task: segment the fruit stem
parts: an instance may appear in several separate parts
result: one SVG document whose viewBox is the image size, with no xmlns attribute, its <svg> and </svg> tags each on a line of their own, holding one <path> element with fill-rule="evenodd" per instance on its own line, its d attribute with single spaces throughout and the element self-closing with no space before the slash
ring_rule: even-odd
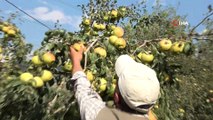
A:
<svg viewBox="0 0 213 120">
<path fill-rule="evenodd" d="M 143 44 L 136 48 L 134 52 L 131 54 L 134 55 L 138 49 L 144 46 L 149 42 L 155 41 L 156 42 L 161 40 L 163 38 L 158 38 L 154 39 L 148 40 L 143 40 Z"/>
<path fill-rule="evenodd" d="M 84 63 L 84 72 L 86 70 L 87 62 L 87 54 L 88 52 L 94 45 L 99 39 L 95 39 L 89 46 L 84 53 L 85 56 L 84 60 L 85 58 Z"/>
</svg>

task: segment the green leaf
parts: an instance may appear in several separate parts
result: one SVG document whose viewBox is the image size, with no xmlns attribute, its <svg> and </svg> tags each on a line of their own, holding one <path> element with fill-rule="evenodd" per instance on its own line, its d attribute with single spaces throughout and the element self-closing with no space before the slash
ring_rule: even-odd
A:
<svg viewBox="0 0 213 120">
<path fill-rule="evenodd" d="M 45 46 L 45 50 L 50 50 L 55 47 L 55 44 L 53 43 L 47 43 Z"/>
</svg>

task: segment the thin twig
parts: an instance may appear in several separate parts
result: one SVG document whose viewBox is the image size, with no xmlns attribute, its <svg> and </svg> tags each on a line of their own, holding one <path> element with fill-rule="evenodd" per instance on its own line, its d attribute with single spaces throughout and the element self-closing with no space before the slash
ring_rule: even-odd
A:
<svg viewBox="0 0 213 120">
<path fill-rule="evenodd" d="M 208 15 L 204 18 L 203 17 L 202 21 L 199 22 L 191 31 L 189 35 L 191 35 L 197 27 L 201 25 L 206 19 L 212 15 L 213 15 L 213 11 L 212 13 Z"/>
<path fill-rule="evenodd" d="M 204 34 L 200 34 L 196 33 L 195 34 L 191 34 L 191 36 L 209 36 L 213 35 L 213 33 Z"/>
<path fill-rule="evenodd" d="M 154 39 L 148 40 L 143 40 L 143 44 L 136 48 L 134 52 L 131 54 L 134 55 L 138 49 L 144 46 L 149 42 L 154 41 L 160 41 L 161 39 L 162 38 L 158 38 Z"/>
<path fill-rule="evenodd" d="M 95 39 L 89 46 L 86 50 L 85 53 L 87 53 L 94 45 L 98 40 L 99 39 Z"/>
<path fill-rule="evenodd" d="M 207 38 L 199 38 L 195 37 L 191 39 L 202 40 L 206 40 L 213 41 L 213 39 Z"/>
<path fill-rule="evenodd" d="M 55 104 L 57 100 L 58 96 L 59 95 L 54 95 L 56 96 L 52 99 L 54 100 L 52 100 L 48 103 L 48 107 L 47 112 L 49 113 L 52 108 Z M 56 90 L 56 92 L 60 89 L 61 89 L 65 82 L 66 81 L 62 81 Z"/>
<path fill-rule="evenodd" d="M 56 101 L 58 96 L 56 95 L 53 99 L 53 100 L 48 103 L 49 107 L 52 107 Z"/>
<path fill-rule="evenodd" d="M 87 54 L 88 52 L 94 45 L 98 40 L 99 39 L 95 39 L 89 46 L 84 53 L 85 57 L 84 66 L 84 72 L 86 70 L 87 62 Z"/>
<path fill-rule="evenodd" d="M 59 112 L 64 109 L 65 109 L 65 106 L 63 106 L 59 108 L 55 111 L 54 112 L 53 114 L 55 114 Z"/>
<path fill-rule="evenodd" d="M 55 110 L 53 114 L 55 114 L 61 111 L 62 110 L 67 108 L 67 109 L 71 108 L 69 107 L 76 103 L 75 99 L 74 101 L 70 103 L 66 106 L 59 107 L 57 110 Z"/>
<path fill-rule="evenodd" d="M 57 96 L 58 98 L 57 94 L 53 99 L 53 100 L 48 103 L 48 106 L 47 113 L 50 113 L 51 108 L 53 107 L 57 100 Z"/>
<path fill-rule="evenodd" d="M 143 43 L 143 44 L 136 48 L 132 55 L 134 55 L 138 49 L 146 45 L 147 41 L 145 39 Z"/>
</svg>

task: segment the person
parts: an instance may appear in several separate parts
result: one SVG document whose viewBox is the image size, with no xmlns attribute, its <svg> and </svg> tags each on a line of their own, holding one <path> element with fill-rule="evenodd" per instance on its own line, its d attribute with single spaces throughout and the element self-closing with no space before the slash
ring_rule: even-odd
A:
<svg viewBox="0 0 213 120">
<path fill-rule="evenodd" d="M 72 73 L 72 77 L 71 81 L 72 81 L 74 87 L 75 97 L 77 100 L 79 106 L 81 119 L 84 120 L 149 120 L 148 114 L 150 110 L 159 98 L 160 91 L 160 87 L 158 79 L 157 79 L 155 71 L 150 68 L 142 63 L 138 63 L 131 58 L 130 56 L 126 55 L 122 55 L 117 58 L 115 65 L 115 70 L 117 75 L 119 79 L 117 83 L 114 95 L 114 100 L 116 107 L 112 109 L 105 106 L 105 102 L 101 98 L 97 92 L 93 90 L 90 83 L 82 69 L 81 62 L 83 55 L 83 47 L 77 52 L 71 45 L 70 50 L 70 55 L 73 65 Z"/>
</svg>

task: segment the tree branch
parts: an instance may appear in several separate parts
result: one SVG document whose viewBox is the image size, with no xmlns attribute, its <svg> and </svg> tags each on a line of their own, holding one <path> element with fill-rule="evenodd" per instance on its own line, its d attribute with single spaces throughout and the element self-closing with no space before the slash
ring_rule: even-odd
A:
<svg viewBox="0 0 213 120">
<path fill-rule="evenodd" d="M 131 54 L 134 55 L 138 49 L 144 46 L 149 42 L 156 41 L 160 41 L 161 39 L 162 38 L 158 38 L 154 39 L 148 40 L 143 40 L 143 44 L 136 48 L 134 52 Z"/>
<path fill-rule="evenodd" d="M 145 39 L 143 43 L 143 44 L 136 48 L 134 52 L 131 54 L 134 55 L 138 49 L 146 45 L 147 41 Z"/>
<path fill-rule="evenodd" d="M 53 99 L 53 100 L 48 103 L 47 113 L 49 114 L 51 109 L 54 105 L 56 103 L 57 99 L 58 96 L 56 95 Z"/>
<path fill-rule="evenodd" d="M 67 105 L 60 107 L 53 112 L 53 114 L 55 114 L 67 108 L 67 111 L 74 103 L 75 105 L 76 101 L 74 101 L 72 102 Z"/>
<path fill-rule="evenodd" d="M 211 13 L 201 20 L 191 31 L 189 35 L 191 35 L 197 27 L 201 25 L 206 19 L 212 15 L 213 15 L 213 12 Z"/>
<path fill-rule="evenodd" d="M 206 40 L 213 41 L 213 39 L 207 38 L 199 38 L 195 37 L 191 39 L 202 40 Z"/>
<path fill-rule="evenodd" d="M 51 100 L 48 104 L 47 113 L 50 113 L 50 111 L 55 104 L 57 100 L 58 96 L 59 95 L 54 95 L 56 96 L 52 99 L 54 100 Z M 65 82 L 66 81 L 62 81 L 56 90 L 57 93 L 59 89 L 61 89 Z"/>
<path fill-rule="evenodd" d="M 55 114 L 63 110 L 64 108 L 65 110 L 65 106 L 63 106 L 59 108 L 55 111 L 54 112 L 53 114 Z"/>
<path fill-rule="evenodd" d="M 197 37 L 202 36 L 209 36 L 213 35 L 213 33 L 203 34 L 194 33 L 194 35 L 192 32 L 191 36 L 199 36 Z"/>
</svg>

